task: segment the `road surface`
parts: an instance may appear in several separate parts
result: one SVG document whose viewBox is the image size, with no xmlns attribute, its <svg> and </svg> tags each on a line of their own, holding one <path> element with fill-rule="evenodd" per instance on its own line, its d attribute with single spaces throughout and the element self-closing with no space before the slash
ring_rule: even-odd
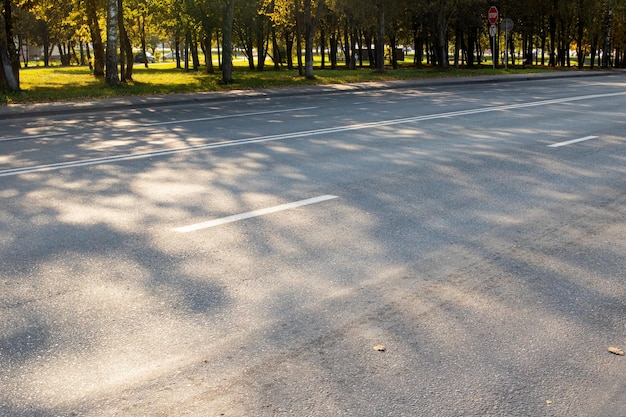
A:
<svg viewBox="0 0 626 417">
<path fill-rule="evenodd" d="M 5 416 L 578 416 L 626 416 L 626 357 L 607 352 L 609 347 L 626 349 L 626 79 L 619 73 L 610 76 L 378 89 L 329 94 L 263 95 L 83 113 L 0 119 L 0 415 Z"/>
</svg>

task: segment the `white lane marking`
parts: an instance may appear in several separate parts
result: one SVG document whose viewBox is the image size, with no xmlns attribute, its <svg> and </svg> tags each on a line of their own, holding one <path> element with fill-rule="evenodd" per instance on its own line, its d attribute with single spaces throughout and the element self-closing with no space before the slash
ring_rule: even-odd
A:
<svg viewBox="0 0 626 417">
<path fill-rule="evenodd" d="M 173 124 L 179 124 L 213 120 L 232 118 L 241 117 L 245 117 L 270 114 L 291 112 L 316 109 L 318 107 L 303 107 L 299 108 L 286 109 L 269 111 L 254 112 L 239 114 L 228 115 L 189 119 L 166 121 L 162 122 L 150 123 L 139 125 L 142 127 L 149 127 L 166 125 Z"/>
<path fill-rule="evenodd" d="M 590 140 L 599 138 L 597 137 L 599 136 L 588 136 L 580 138 L 566 141 L 552 144 L 547 146 L 550 147 L 555 148 L 565 146 L 572 144 Z"/>
<path fill-rule="evenodd" d="M 180 227 L 174 228 L 173 231 L 181 233 L 187 233 L 209 228 L 229 223 L 274 213 L 321 202 L 337 198 L 337 196 L 331 195 L 325 195 L 321 196 L 280 205 L 225 217 L 198 223 Z"/>
<path fill-rule="evenodd" d="M 30 135 L 20 136 L 14 137 L 0 138 L 0 142 L 12 141 L 16 141 L 30 139 L 45 138 L 49 137 L 64 136 L 69 134 L 69 132 L 61 132 L 57 133 L 52 133 L 44 134 Z"/>
<path fill-rule="evenodd" d="M 292 112 L 317 109 L 319 107 L 303 107 L 297 108 L 255 112 L 218 116 L 214 116 L 202 118 L 176 120 L 161 122 L 141 124 L 137 126 L 141 128 L 174 124 L 179 124 L 222 119 L 253 116 L 280 113 Z M 51 133 L 45 134 L 27 135 L 14 137 L 0 138 L 0 142 L 42 138 L 70 135 L 70 132 L 61 132 L 59 133 Z M 124 131 L 128 131 L 128 127 L 133 126 L 131 125 L 124 127 Z"/>
<path fill-rule="evenodd" d="M 226 141 L 202 145 L 198 145 L 161 151 L 157 151 L 98 158 L 84 160 L 10 169 L 0 171 L 0 177 L 56 170 L 77 167 L 109 163 L 171 155 L 180 153 L 265 142 L 342 132 L 423 121 L 483 113 L 492 112 L 554 104 L 625 95 L 626 91 L 622 92 L 581 96 L 509 105 L 498 106 L 451 112 L 397 119 L 388 120 L 328 128 L 259 137 Z"/>
</svg>

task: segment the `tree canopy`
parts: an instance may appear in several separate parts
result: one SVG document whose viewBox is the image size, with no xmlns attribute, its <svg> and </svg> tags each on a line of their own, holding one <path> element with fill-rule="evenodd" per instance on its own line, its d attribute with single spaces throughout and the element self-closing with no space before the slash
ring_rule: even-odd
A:
<svg viewBox="0 0 626 417">
<path fill-rule="evenodd" d="M 626 66 L 626 0 L 529 0 L 524 2 L 503 0 L 493 3 L 483 0 L 120 0 L 2 0 L 0 26 L 0 88 L 4 90 L 19 89 L 19 68 L 28 65 L 31 58 L 24 50 L 25 46 L 41 48 L 37 59 L 50 66 L 52 55 L 62 65 L 90 65 L 95 77 L 104 77 L 112 85 L 132 78 L 133 52 L 141 51 L 145 59 L 142 65 L 148 65 L 147 53 L 157 54 L 166 47 L 176 58 L 178 68 L 213 71 L 215 57 L 225 83 L 232 82 L 232 56 L 241 52 L 247 59 L 251 70 L 264 70 L 266 59 L 270 57 L 274 68 L 299 68 L 301 76 L 314 77 L 313 55 L 316 50 L 322 56 L 321 67 L 343 65 L 350 70 L 365 65 L 382 72 L 395 67 L 405 51 L 412 51 L 413 65 L 472 66 L 483 62 L 485 56 L 493 53 L 495 65 L 507 51 L 514 65 L 572 66 L 574 57 L 578 66 Z M 501 18 L 511 18 L 515 26 L 507 36 L 508 44 L 504 45 L 504 31 L 497 25 L 496 43 L 491 42 L 487 13 L 491 5 L 497 6 Z"/>
</svg>

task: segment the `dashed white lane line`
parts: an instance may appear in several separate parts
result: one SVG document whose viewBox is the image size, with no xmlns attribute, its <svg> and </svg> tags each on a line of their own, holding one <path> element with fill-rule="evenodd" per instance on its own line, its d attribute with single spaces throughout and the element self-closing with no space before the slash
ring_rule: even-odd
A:
<svg viewBox="0 0 626 417">
<path fill-rule="evenodd" d="M 317 109 L 317 107 L 302 107 L 298 108 L 294 108 L 274 110 L 254 112 L 216 116 L 210 116 L 201 118 L 189 119 L 175 120 L 142 124 L 136 126 L 132 123 L 127 126 L 124 126 L 124 131 L 128 131 L 128 128 L 138 127 L 141 128 L 147 128 L 166 125 L 191 123 L 196 122 L 216 120 L 242 117 L 246 117 L 283 113 L 311 110 Z M 16 141 L 63 136 L 71 135 L 69 131 L 63 131 L 56 133 L 50 133 L 38 134 L 0 138 L 0 142 Z"/>
<path fill-rule="evenodd" d="M 626 91 L 621 92 L 572 97 L 508 105 L 497 106 L 411 117 L 370 122 L 304 131 L 244 139 L 233 140 L 168 150 L 131 154 L 125 154 L 108 157 L 72 161 L 4 170 L 0 170 L 0 177 L 55 170 L 77 167 L 110 163 L 169 155 L 180 153 L 265 142 L 336 133 L 418 122 L 432 120 L 492 112 L 503 111 L 587 100 L 626 95 Z"/>
<path fill-rule="evenodd" d="M 151 127 L 175 124 L 181 124 L 204 121 L 208 121 L 222 119 L 254 116 L 281 113 L 294 112 L 306 110 L 313 110 L 318 108 L 316 107 L 303 107 L 299 108 L 295 108 L 276 110 L 253 112 L 241 114 L 236 114 L 216 116 L 212 116 L 201 118 L 175 120 L 143 124 L 142 123 L 141 127 Z"/>
<path fill-rule="evenodd" d="M 0 138 L 0 142 L 16 141 L 23 140 L 28 140 L 32 139 L 45 138 L 63 136 L 69 135 L 69 132 L 59 132 L 57 133 L 50 133 L 33 135 L 29 135 L 12 137 Z"/>
<path fill-rule="evenodd" d="M 598 139 L 598 136 L 588 136 L 580 138 L 566 141 L 552 144 L 547 146 L 550 147 L 555 148 L 569 145 L 594 139 Z"/>
<path fill-rule="evenodd" d="M 266 208 L 216 219 L 179 227 L 173 229 L 173 231 L 180 233 L 187 233 L 214 227 L 225 224 L 247 219 L 261 216 L 304 206 L 314 204 L 337 198 L 339 197 L 332 195 L 323 195 L 321 196 L 307 199 Z"/>
</svg>

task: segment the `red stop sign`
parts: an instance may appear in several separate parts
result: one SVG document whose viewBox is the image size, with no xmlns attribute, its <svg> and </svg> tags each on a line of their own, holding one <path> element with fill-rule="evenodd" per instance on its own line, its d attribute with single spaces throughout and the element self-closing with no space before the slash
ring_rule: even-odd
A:
<svg viewBox="0 0 626 417">
<path fill-rule="evenodd" d="M 495 6 L 491 6 L 488 12 L 488 19 L 489 23 L 493 25 L 496 24 L 497 21 L 499 16 L 498 10 Z"/>
</svg>

